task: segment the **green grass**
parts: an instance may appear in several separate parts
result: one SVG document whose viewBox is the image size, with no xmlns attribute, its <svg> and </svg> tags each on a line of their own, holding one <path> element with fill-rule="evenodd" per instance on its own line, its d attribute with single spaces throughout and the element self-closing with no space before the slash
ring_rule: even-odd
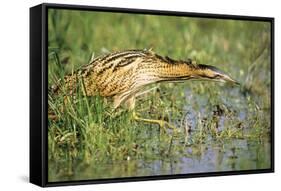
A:
<svg viewBox="0 0 281 191">
<path fill-rule="evenodd" d="M 164 119 L 173 123 L 182 130 L 181 134 L 174 136 L 170 133 L 163 133 L 157 125 L 146 124 L 132 120 L 132 113 L 122 108 L 116 112 L 112 112 L 112 102 L 101 97 L 82 97 L 82 87 L 78 88 L 76 97 L 66 97 L 49 95 L 49 105 L 58 117 L 57 121 L 49 120 L 48 137 L 49 181 L 72 180 L 77 173 L 89 165 L 111 164 L 120 161 L 145 161 L 178 159 L 184 157 L 191 157 L 201 153 L 199 148 L 203 145 L 216 144 L 231 140 L 242 140 L 263 141 L 269 138 L 270 129 L 270 24 L 265 22 L 190 18 L 161 16 L 97 13 L 83 11 L 49 10 L 48 19 L 48 82 L 50 86 L 65 75 L 88 63 L 92 58 L 109 52 L 130 49 L 147 49 L 151 48 L 160 55 L 165 55 L 177 59 L 195 58 L 199 63 L 214 65 L 225 71 L 242 84 L 239 88 L 211 82 L 195 82 L 158 84 L 153 86 L 156 90 L 144 95 L 137 100 L 136 110 L 143 117 L 157 119 Z M 96 174 L 86 178 L 113 177 L 117 175 L 104 172 L 100 172 L 96 169 Z M 247 160 L 240 168 L 249 168 Z M 187 148 L 192 148 L 193 154 L 187 152 Z M 129 167 L 135 171 L 139 168 Z"/>
</svg>

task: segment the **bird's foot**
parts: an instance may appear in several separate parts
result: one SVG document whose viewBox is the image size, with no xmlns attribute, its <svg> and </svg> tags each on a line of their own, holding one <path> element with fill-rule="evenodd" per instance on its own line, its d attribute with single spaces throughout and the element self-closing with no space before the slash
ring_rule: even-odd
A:
<svg viewBox="0 0 281 191">
<path fill-rule="evenodd" d="M 134 120 L 139 121 L 145 122 L 148 123 L 158 124 L 161 129 L 166 133 L 167 133 L 167 131 L 166 127 L 168 127 L 168 128 L 173 130 L 173 134 L 178 133 L 179 133 L 179 130 L 172 124 L 171 124 L 168 122 L 164 120 L 148 119 L 139 117 L 135 112 L 133 112 L 133 116 Z"/>
</svg>

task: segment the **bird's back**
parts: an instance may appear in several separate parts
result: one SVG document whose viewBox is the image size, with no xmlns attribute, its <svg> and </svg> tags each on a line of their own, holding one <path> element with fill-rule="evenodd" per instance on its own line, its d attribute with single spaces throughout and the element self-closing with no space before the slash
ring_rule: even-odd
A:
<svg viewBox="0 0 281 191">
<path fill-rule="evenodd" d="M 105 97 L 112 96 L 133 90 L 136 85 L 136 81 L 138 77 L 140 72 L 145 72 L 140 70 L 146 68 L 151 68 L 153 62 L 157 62 L 157 55 L 151 51 L 139 50 L 129 50 L 125 51 L 117 52 L 98 57 L 85 66 L 83 66 L 76 71 L 71 74 L 65 76 L 61 83 L 69 94 L 73 94 L 79 84 L 79 80 L 83 83 L 86 95 L 91 96 L 98 94 Z M 57 85 L 54 89 L 59 89 Z"/>
</svg>

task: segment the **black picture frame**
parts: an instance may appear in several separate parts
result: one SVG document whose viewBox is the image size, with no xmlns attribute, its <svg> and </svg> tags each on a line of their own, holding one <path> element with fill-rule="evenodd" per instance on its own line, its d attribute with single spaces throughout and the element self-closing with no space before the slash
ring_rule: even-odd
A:
<svg viewBox="0 0 281 191">
<path fill-rule="evenodd" d="M 233 15 L 212 14 L 179 12 L 175 11 L 167 11 L 134 9 L 90 6 L 80 5 L 48 4 L 44 3 L 31 8 L 30 9 L 30 182 L 39 186 L 46 187 L 54 186 L 75 185 L 120 182 L 141 181 L 165 179 L 188 178 L 212 176 L 241 175 L 239 174 L 267 173 L 274 172 L 274 18 L 266 17 L 260 17 Z M 188 174 L 166 175 L 139 177 L 116 178 L 96 180 L 87 180 L 56 182 L 48 182 L 48 148 L 47 143 L 48 119 L 48 102 L 47 98 L 48 88 L 48 64 L 47 59 L 48 50 L 47 46 L 48 42 L 48 32 L 47 28 L 48 18 L 47 14 L 49 8 L 69 10 L 81 10 L 107 12 L 130 13 L 136 13 L 154 15 L 168 15 L 182 17 L 191 17 L 206 18 L 225 19 L 269 22 L 271 26 L 271 133 L 271 167 L 267 169 L 255 170 L 249 170 L 216 172 L 196 173 Z"/>
</svg>

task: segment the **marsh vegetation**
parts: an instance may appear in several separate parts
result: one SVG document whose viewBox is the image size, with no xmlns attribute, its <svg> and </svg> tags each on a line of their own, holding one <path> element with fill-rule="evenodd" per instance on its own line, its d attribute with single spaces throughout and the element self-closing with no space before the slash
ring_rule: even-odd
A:
<svg viewBox="0 0 281 191">
<path fill-rule="evenodd" d="M 137 98 L 136 110 L 142 117 L 165 120 L 175 125 L 182 132 L 175 135 L 171 132 L 165 133 L 156 125 L 138 122 L 132 119 L 132 112 L 120 107 L 117 112 L 112 112 L 112 102 L 99 96 L 85 97 L 79 89 L 76 98 L 69 96 L 66 103 L 64 96 L 56 96 L 49 94 L 48 100 L 49 106 L 55 113 L 58 119 L 48 121 L 48 181 L 58 181 L 156 175 L 238 170 L 263 169 L 270 167 L 271 100 L 270 57 L 270 23 L 264 22 L 163 16 L 136 15 L 113 13 L 98 13 L 83 11 L 59 10 L 48 10 L 48 81 L 49 87 L 65 75 L 88 63 L 94 57 L 119 50 L 151 48 L 160 55 L 167 55 L 175 59 L 196 59 L 198 63 L 213 65 L 227 72 L 235 79 L 240 82 L 242 86 L 233 86 L 207 81 L 187 81 L 183 83 L 163 83 L 152 85 L 153 90 Z"/>
</svg>

